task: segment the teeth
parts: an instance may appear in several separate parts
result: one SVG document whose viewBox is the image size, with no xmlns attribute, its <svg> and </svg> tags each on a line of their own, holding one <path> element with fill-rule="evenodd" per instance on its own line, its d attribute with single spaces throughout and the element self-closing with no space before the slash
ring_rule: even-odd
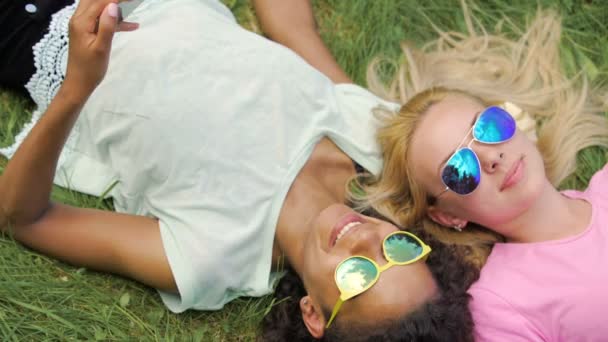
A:
<svg viewBox="0 0 608 342">
<path fill-rule="evenodd" d="M 336 239 L 336 242 L 342 237 L 352 228 L 356 226 L 361 224 L 361 222 L 351 222 L 342 228 L 342 229 L 339 233 Z"/>
</svg>

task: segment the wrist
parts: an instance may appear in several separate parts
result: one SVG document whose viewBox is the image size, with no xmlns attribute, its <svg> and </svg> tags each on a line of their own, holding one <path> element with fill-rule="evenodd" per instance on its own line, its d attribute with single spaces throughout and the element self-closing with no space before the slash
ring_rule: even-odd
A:
<svg viewBox="0 0 608 342">
<path fill-rule="evenodd" d="M 68 78 L 66 78 L 63 83 L 61 87 L 60 87 L 56 96 L 57 97 L 70 104 L 78 106 L 84 104 L 95 88 L 89 90 L 88 87 L 84 87 L 80 84 Z"/>
</svg>

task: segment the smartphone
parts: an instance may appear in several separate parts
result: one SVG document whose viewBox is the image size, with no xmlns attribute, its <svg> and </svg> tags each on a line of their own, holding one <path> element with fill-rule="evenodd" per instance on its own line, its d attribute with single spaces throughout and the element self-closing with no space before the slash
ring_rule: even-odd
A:
<svg viewBox="0 0 608 342">
<path fill-rule="evenodd" d="M 133 1 L 122 2 L 118 4 L 119 8 L 118 21 L 118 23 L 122 22 L 124 19 L 126 17 L 140 4 L 145 0 L 131 0 Z M 98 21 L 97 19 L 95 30 L 96 33 L 98 29 Z"/>
<path fill-rule="evenodd" d="M 120 3 L 119 4 L 119 8 L 121 9 L 122 15 L 122 16 L 126 18 L 137 6 L 141 4 L 144 0 L 132 0 L 128 1 L 124 1 Z"/>
</svg>

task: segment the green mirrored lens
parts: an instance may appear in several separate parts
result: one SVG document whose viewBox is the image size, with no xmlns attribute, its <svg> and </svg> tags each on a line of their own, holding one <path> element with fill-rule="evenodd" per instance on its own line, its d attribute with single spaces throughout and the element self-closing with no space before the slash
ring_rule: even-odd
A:
<svg viewBox="0 0 608 342">
<path fill-rule="evenodd" d="M 384 243 L 384 248 L 387 258 L 397 263 L 403 263 L 414 259 L 422 253 L 423 249 L 419 242 L 408 234 L 400 233 L 396 233 L 387 238 Z"/>
<path fill-rule="evenodd" d="M 378 274 L 378 270 L 373 263 L 366 259 L 358 257 L 351 257 L 339 265 L 336 271 L 336 281 L 339 288 L 343 293 L 352 294 L 357 294 L 365 290 L 376 278 Z"/>
</svg>

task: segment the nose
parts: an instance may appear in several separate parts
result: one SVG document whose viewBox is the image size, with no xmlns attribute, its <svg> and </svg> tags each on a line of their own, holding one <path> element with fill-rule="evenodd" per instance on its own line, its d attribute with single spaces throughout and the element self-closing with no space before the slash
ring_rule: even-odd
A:
<svg viewBox="0 0 608 342">
<path fill-rule="evenodd" d="M 491 174 L 497 171 L 504 162 L 505 153 L 501 151 L 500 147 L 496 145 L 492 145 L 482 144 L 476 143 L 474 149 L 474 150 L 478 157 L 482 169 L 487 173 Z"/>
<path fill-rule="evenodd" d="M 352 255 L 363 255 L 373 260 L 381 266 L 385 263 L 382 251 L 382 246 L 383 238 L 380 231 L 373 226 L 373 224 L 366 224 L 356 231 L 351 244 L 349 249 Z"/>
</svg>

